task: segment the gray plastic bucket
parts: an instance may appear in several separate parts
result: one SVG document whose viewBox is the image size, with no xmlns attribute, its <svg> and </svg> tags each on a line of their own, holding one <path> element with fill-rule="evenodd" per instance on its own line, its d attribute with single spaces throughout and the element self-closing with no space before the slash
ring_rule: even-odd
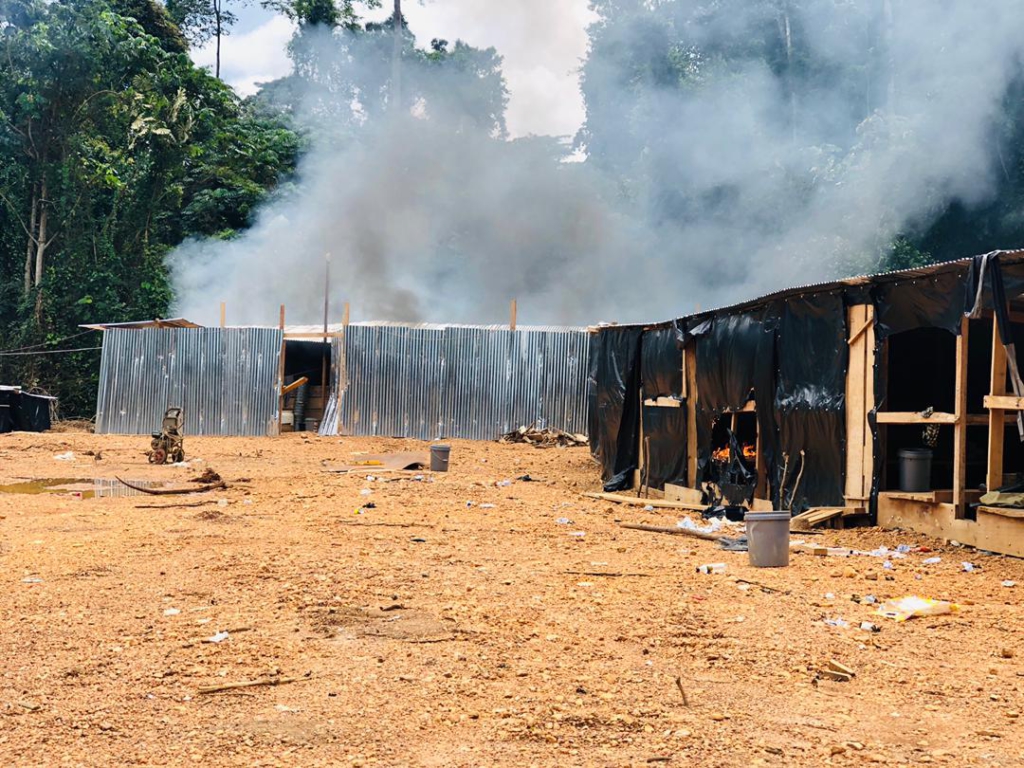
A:
<svg viewBox="0 0 1024 768">
<path fill-rule="evenodd" d="M 749 563 L 755 567 L 784 567 L 789 565 L 789 531 L 791 516 L 790 512 L 747 512 L 745 517 L 748 545 Z"/>
<path fill-rule="evenodd" d="M 898 450 L 899 466 L 899 487 L 902 492 L 926 492 L 930 490 L 931 480 L 931 472 L 933 452 L 929 449 L 919 448 L 911 448 Z"/>
<path fill-rule="evenodd" d="M 437 444 L 430 447 L 430 470 L 437 472 L 447 472 L 449 465 L 450 445 Z"/>
</svg>

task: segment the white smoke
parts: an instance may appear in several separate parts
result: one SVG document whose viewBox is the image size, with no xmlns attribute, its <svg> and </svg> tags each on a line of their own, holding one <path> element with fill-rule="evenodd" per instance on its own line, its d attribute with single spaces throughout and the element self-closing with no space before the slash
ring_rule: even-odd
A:
<svg viewBox="0 0 1024 768">
<path fill-rule="evenodd" d="M 857 73 L 868 16 L 882 19 L 889 58 L 884 74 L 864 73 L 865 91 L 887 92 L 881 107 L 864 118 L 833 90 L 807 90 L 795 104 L 787 81 L 755 58 L 716 76 L 712 63 L 700 62 L 696 87 L 635 88 L 612 63 L 589 68 L 590 83 L 625 120 L 612 147 L 642 146 L 628 165 L 564 162 L 547 139 L 497 140 L 428 105 L 419 119 L 380 120 L 348 141 L 322 140 L 307 154 L 300 169 L 297 194 L 263 208 L 253 227 L 233 242 L 187 242 L 169 258 L 180 314 L 210 322 L 220 301 L 227 300 L 231 322 L 274 323 L 281 302 L 295 321 L 316 322 L 322 310 L 324 253 L 332 254 L 332 304 L 351 300 L 355 319 L 503 322 L 510 297 L 520 300 L 520 323 L 578 323 L 656 320 L 759 295 L 770 290 L 872 270 L 893 234 L 929 222 L 950 201 L 979 204 L 992 196 L 997 158 L 991 137 L 1006 87 L 1019 72 L 1024 5 L 1007 0 L 975 4 L 881 0 L 891 11 L 891 24 L 873 0 L 810 0 L 790 3 L 790 20 L 818 63 Z M 751 13 L 725 15 L 697 30 L 684 27 L 692 42 L 712 45 L 747 35 L 754 21 Z M 642 51 L 646 27 L 623 25 L 620 43 Z M 683 215 L 665 216 L 665 190 L 677 190 Z M 696 3 L 661 3 L 682 20 Z M 380 67 L 379 60 L 355 61 L 347 48 L 345 67 Z M 747 3 L 760 14 L 765 4 Z"/>
</svg>

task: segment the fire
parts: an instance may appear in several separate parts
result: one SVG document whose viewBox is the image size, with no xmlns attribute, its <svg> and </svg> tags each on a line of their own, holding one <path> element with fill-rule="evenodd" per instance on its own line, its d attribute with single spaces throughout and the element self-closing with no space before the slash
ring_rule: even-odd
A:
<svg viewBox="0 0 1024 768">
<path fill-rule="evenodd" d="M 730 450 L 727 445 L 712 452 L 712 460 L 724 463 L 730 461 Z M 743 458 L 748 461 L 754 461 L 756 458 L 756 446 L 753 444 L 744 444 L 741 449 Z"/>
</svg>

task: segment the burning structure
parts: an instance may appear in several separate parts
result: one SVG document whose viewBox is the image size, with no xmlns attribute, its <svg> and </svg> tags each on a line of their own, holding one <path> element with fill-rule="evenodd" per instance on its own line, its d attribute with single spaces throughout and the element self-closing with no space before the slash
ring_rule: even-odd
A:
<svg viewBox="0 0 1024 768">
<path fill-rule="evenodd" d="M 1024 425 L 1017 426 L 1024 408 L 1024 389 L 1017 371 L 1024 361 L 1013 339 L 1024 332 L 1024 251 L 1005 251 L 916 269 L 848 279 L 778 292 L 749 302 L 652 325 L 605 326 L 594 329 L 591 368 L 590 442 L 607 490 L 620 490 L 642 483 L 656 489 L 670 483 L 697 489 L 711 481 L 724 490 L 739 484 L 751 505 L 759 502 L 780 509 L 834 508 L 844 516 L 875 520 L 880 526 L 907 528 L 999 552 L 1024 555 L 1024 510 L 1005 506 L 1014 496 L 986 493 L 1012 487 L 1024 465 Z M 901 489 L 899 455 L 928 444 L 932 460 L 924 491 Z"/>
</svg>

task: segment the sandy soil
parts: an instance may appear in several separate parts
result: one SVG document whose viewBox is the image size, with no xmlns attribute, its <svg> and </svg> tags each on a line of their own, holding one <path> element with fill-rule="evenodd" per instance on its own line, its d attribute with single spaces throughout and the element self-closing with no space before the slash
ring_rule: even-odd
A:
<svg viewBox="0 0 1024 768">
<path fill-rule="evenodd" d="M 876 529 L 826 532 L 815 540 L 865 550 L 904 543 L 934 548 L 896 561 L 888 582 L 877 558 L 796 556 L 787 570 L 751 569 L 744 554 L 722 552 L 712 543 L 617 528 L 616 520 L 672 525 L 677 517 L 584 499 L 579 492 L 597 487 L 597 470 L 585 449 L 538 449 L 454 441 L 451 473 L 418 480 L 324 473 L 322 461 L 347 461 L 355 451 L 419 450 L 413 441 L 288 436 L 276 439 L 187 439 L 191 467 L 149 467 L 144 455 L 148 439 L 78 434 L 0 436 L 0 483 L 25 477 L 114 478 L 183 483 L 209 465 L 231 484 L 228 490 L 192 497 L 77 498 L 73 496 L 0 494 L 0 765 L 114 765 L 642 766 L 855 765 L 866 763 L 1010 766 L 1024 761 L 1021 727 L 1024 643 L 1019 599 L 1024 589 L 1024 562 Z M 884 598 L 913 594 L 959 601 L 960 614 L 895 623 L 850 598 L 869 594 Z M 299 682 L 202 694 L 200 687 L 269 676 L 300 678 Z M 817 678 L 831 658 L 857 671 L 850 683 Z M 727 562 L 722 575 L 697 574 L 696 565 Z M 230 633 L 222 643 L 203 642 L 222 629 Z M 859 629 L 862 620 L 882 626 L 878 634 Z M 823 618 L 848 620 L 849 628 L 829 626 Z M 961 561 L 972 561 L 979 570 L 961 573 Z"/>
</svg>

